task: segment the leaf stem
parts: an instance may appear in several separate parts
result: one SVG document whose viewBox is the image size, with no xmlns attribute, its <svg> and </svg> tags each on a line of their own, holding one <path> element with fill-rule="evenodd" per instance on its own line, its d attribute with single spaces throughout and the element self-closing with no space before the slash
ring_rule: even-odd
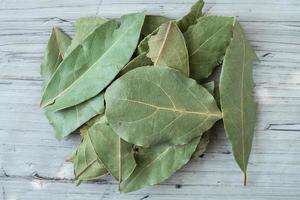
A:
<svg viewBox="0 0 300 200">
<path fill-rule="evenodd" d="M 247 184 L 247 172 L 244 172 L 244 186 L 248 185 Z"/>
</svg>

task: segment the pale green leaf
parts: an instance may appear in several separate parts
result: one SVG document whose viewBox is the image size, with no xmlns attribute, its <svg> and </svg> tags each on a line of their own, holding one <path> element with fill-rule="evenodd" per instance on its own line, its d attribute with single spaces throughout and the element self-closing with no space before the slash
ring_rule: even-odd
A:
<svg viewBox="0 0 300 200">
<path fill-rule="evenodd" d="M 151 60 L 146 56 L 146 53 L 144 53 L 139 55 L 133 59 L 127 64 L 124 67 L 120 72 L 118 75 L 118 76 L 122 76 L 123 75 L 129 71 L 139 67 L 151 65 L 153 64 Z"/>
<path fill-rule="evenodd" d="M 162 16 L 150 15 L 146 15 L 143 27 L 142 28 L 141 34 L 144 36 L 146 36 L 150 34 L 162 24 L 166 22 L 170 21 L 170 19 L 166 17 Z"/>
<path fill-rule="evenodd" d="M 105 95 L 106 105 L 106 115 L 109 123 L 116 133 L 127 142 L 146 147 L 159 143 L 166 142 L 170 144 L 187 144 L 192 138 L 203 135 L 201 134 L 210 128 L 214 123 L 221 118 L 221 114 L 215 103 L 213 96 L 204 88 L 196 83 L 196 81 L 188 78 L 176 70 L 164 66 L 154 67 L 145 66 L 138 68 L 127 73 L 114 82 L 106 91 Z"/>
<path fill-rule="evenodd" d="M 189 57 L 187 49 L 184 38 L 180 30 L 177 26 L 175 22 L 171 21 L 166 23 L 165 23 L 159 27 L 157 34 L 151 37 L 148 42 L 149 47 L 149 51 L 147 55 L 153 61 L 154 65 L 162 65 L 170 67 L 180 71 L 189 77 Z"/>
<path fill-rule="evenodd" d="M 121 192 L 125 193 L 137 190 L 144 187 L 156 184 L 163 181 L 169 177 L 187 163 L 190 159 L 196 147 L 199 142 L 199 137 L 184 145 L 171 145 L 171 146 L 164 144 L 158 145 L 148 148 L 138 148 L 138 152 L 137 152 L 135 157 L 137 165 L 134 171 L 129 178 L 121 183 L 120 188 Z"/>
<path fill-rule="evenodd" d="M 191 8 L 190 12 L 178 21 L 177 24 L 181 31 L 184 33 L 188 28 L 190 26 L 197 23 L 197 19 L 203 15 L 202 13 L 202 9 L 204 5 L 204 1 L 202 0 L 198 0 Z"/>
<path fill-rule="evenodd" d="M 187 31 L 184 34 L 189 54 L 190 70 L 190 76 L 198 81 L 202 81 L 208 77 L 213 71 L 216 66 L 221 63 L 225 54 L 226 49 L 230 42 L 232 35 L 232 30 L 234 18 L 230 17 L 225 17 L 209 16 L 207 17 L 201 17 L 195 25 L 189 27 Z"/>
<path fill-rule="evenodd" d="M 98 94 L 112 81 L 119 72 L 130 59 L 137 45 L 145 15 L 144 13 L 127 14 L 121 18 L 121 25 L 117 30 L 117 25 L 114 20 L 110 20 L 97 28 L 79 45 L 65 58 L 56 71 L 46 88 L 42 98 L 41 107 L 47 107 L 52 110 L 60 110 L 83 102 Z"/>
<path fill-rule="evenodd" d="M 76 20 L 75 24 L 76 32 L 74 37 L 69 48 L 67 50 L 66 55 L 70 54 L 78 45 L 82 43 L 84 39 L 88 37 L 89 33 L 90 34 L 97 28 L 106 22 L 108 20 L 100 17 L 84 17 Z"/>
<path fill-rule="evenodd" d="M 62 61 L 65 55 L 65 53 L 67 49 L 71 43 L 71 39 L 68 35 L 61 31 L 58 27 L 54 27 L 51 34 L 46 48 L 41 66 L 41 76 L 43 83 L 43 88 L 44 88 L 51 78 L 57 67 Z"/>
<path fill-rule="evenodd" d="M 88 134 L 90 135 L 93 146 L 99 158 L 111 175 L 115 177 L 120 182 L 128 178 L 133 171 L 136 165 L 132 149 L 132 145 L 122 140 L 111 128 L 104 118 L 99 119 L 93 126 L 88 129 Z"/>
<path fill-rule="evenodd" d="M 245 185 L 246 181 L 247 166 L 251 149 L 254 131 L 256 112 L 256 104 L 253 97 L 253 85 L 254 87 L 253 78 L 253 63 L 257 58 L 254 51 L 245 37 L 243 31 L 238 22 L 236 22 L 233 31 L 233 38 L 227 50 L 223 63 L 220 81 L 220 101 L 223 114 L 223 120 L 226 133 L 232 145 L 234 158 L 245 175 Z"/>
<path fill-rule="evenodd" d="M 78 185 L 82 181 L 93 180 L 97 179 L 107 174 L 108 172 L 105 167 L 102 163 L 98 158 L 97 154 L 94 149 L 90 136 L 87 132 L 83 137 L 81 142 L 76 151 L 75 155 L 73 156 L 74 166 L 74 170 L 75 178 Z"/>
<path fill-rule="evenodd" d="M 91 99 L 76 106 L 71 107 L 60 111 L 55 112 L 51 111 L 46 108 L 45 113 L 50 123 L 54 128 L 57 138 L 61 139 L 77 129 L 79 127 L 91 118 L 96 115 L 104 112 L 104 96 L 101 94 Z M 66 50 L 70 44 L 70 39 L 67 35 L 62 32 L 57 28 L 54 28 L 50 37 L 45 53 L 43 61 L 41 67 L 41 75 L 44 85 L 46 85 L 57 68 L 62 61 L 64 57 Z"/>
</svg>

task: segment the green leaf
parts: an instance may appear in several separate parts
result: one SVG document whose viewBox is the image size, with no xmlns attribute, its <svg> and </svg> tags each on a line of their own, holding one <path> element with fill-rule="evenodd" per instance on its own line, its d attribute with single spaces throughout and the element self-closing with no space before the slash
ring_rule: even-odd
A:
<svg viewBox="0 0 300 200">
<path fill-rule="evenodd" d="M 196 158 L 204 154 L 209 143 L 209 131 L 208 131 L 204 133 L 203 134 L 201 137 L 200 141 L 197 146 L 192 156 L 192 158 Z"/>
<path fill-rule="evenodd" d="M 187 30 L 189 26 L 197 23 L 197 19 L 203 15 L 202 13 L 202 9 L 204 5 L 204 1 L 202 0 L 198 0 L 192 7 L 189 13 L 178 21 L 177 24 L 180 29 L 183 33 Z"/>
<path fill-rule="evenodd" d="M 54 27 L 51 34 L 45 51 L 43 60 L 41 66 L 41 76 L 43 83 L 43 89 L 44 89 L 46 85 L 57 68 L 57 67 L 62 61 L 64 57 L 66 50 L 69 46 L 71 43 L 71 39 L 68 35 L 61 31 L 58 27 Z"/>
<path fill-rule="evenodd" d="M 70 107 L 62 110 L 56 111 L 52 111 L 47 108 L 45 109 L 45 113 L 47 117 L 49 122 L 54 128 L 56 134 L 56 138 L 60 140 L 74 131 L 90 119 L 95 116 L 104 112 L 104 94 L 100 94 L 86 101 L 75 106 Z"/>
<path fill-rule="evenodd" d="M 106 114 L 108 121 L 113 129 L 121 138 L 130 143 L 146 147 L 159 143 L 180 144 L 180 145 L 188 143 L 193 138 L 199 136 L 211 127 L 217 120 L 221 118 L 221 114 L 215 103 L 213 96 L 204 88 L 196 83 L 196 81 L 188 78 L 181 73 L 171 68 L 162 66 L 154 67 L 146 67 L 138 68 L 127 73 L 117 80 L 107 89 L 105 94 L 106 106 Z"/>
<path fill-rule="evenodd" d="M 77 182 L 77 186 L 82 181 L 93 180 L 97 179 L 107 174 L 108 172 L 105 167 L 102 163 L 98 158 L 97 154 L 94 149 L 91 139 L 91 138 L 87 131 L 84 135 L 80 144 L 76 151 L 75 156 L 73 156 L 74 166 L 74 170 L 75 178 Z"/>
<path fill-rule="evenodd" d="M 187 76 L 189 76 L 189 57 L 187 49 L 184 38 L 180 30 L 177 26 L 175 22 L 170 21 L 170 22 L 165 23 L 159 27 L 157 34 L 151 37 L 148 42 L 149 47 L 149 51 L 147 55 L 154 63 L 154 65 L 163 65 L 179 70 Z"/>
<path fill-rule="evenodd" d="M 171 146 L 164 144 L 158 145 L 148 148 L 138 148 L 138 151 L 135 157 L 137 165 L 134 171 L 129 178 L 121 183 L 120 188 L 121 192 L 125 193 L 137 190 L 143 187 L 156 184 L 163 181 L 169 177 L 183 166 L 190 160 L 191 156 L 199 142 L 199 137 L 185 145 L 171 145 Z"/>
<path fill-rule="evenodd" d="M 146 53 L 144 53 L 139 55 L 133 59 L 127 64 L 125 66 L 120 72 L 118 75 L 119 77 L 132 70 L 139 67 L 151 65 L 153 64 L 151 60 L 146 56 Z"/>
<path fill-rule="evenodd" d="M 225 54 L 226 49 L 230 42 L 232 35 L 232 30 L 234 18 L 230 17 L 223 17 L 209 16 L 207 17 L 203 17 L 198 20 L 197 24 L 190 26 L 184 34 L 189 54 L 190 69 L 190 73 L 191 77 L 199 81 L 202 81 L 207 78 L 213 71 L 216 66 L 221 63 Z"/>
<path fill-rule="evenodd" d="M 90 135 L 93 146 L 99 158 L 111 175 L 115 177 L 120 182 L 128 178 L 133 171 L 136 165 L 132 149 L 132 145 L 122 140 L 110 127 L 105 118 L 102 118 L 96 122 L 92 127 L 88 129 L 88 134 Z"/>
<path fill-rule="evenodd" d="M 110 20 L 94 30 L 95 31 L 85 39 L 82 44 L 75 48 L 63 61 L 57 69 L 47 86 L 43 95 L 41 104 L 42 108 L 47 106 L 50 110 L 59 110 L 76 105 L 99 94 L 115 77 L 124 66 L 130 59 L 136 47 L 140 34 L 144 19 L 144 13 L 124 15 L 121 19 L 121 26 L 117 29 L 117 25 L 114 20 Z"/>
<path fill-rule="evenodd" d="M 178 21 L 177 24 L 177 25 L 181 31 L 182 32 L 184 33 L 190 25 L 192 25 L 196 23 L 198 18 L 202 16 L 202 10 L 204 3 L 202 0 L 198 0 L 192 7 L 189 13 Z M 138 54 L 141 54 L 149 51 L 148 40 L 154 35 L 158 32 L 159 23 L 165 21 L 164 23 L 167 22 L 167 19 L 158 18 L 157 20 L 150 18 L 151 22 L 156 25 L 156 27 L 155 29 L 153 25 L 152 32 L 148 31 L 147 30 L 148 35 L 145 37 L 143 39 L 139 44 L 137 50 Z M 172 19 L 168 19 L 169 22 Z M 146 18 L 147 20 L 147 15 Z"/>
<path fill-rule="evenodd" d="M 75 106 L 56 112 L 51 111 L 46 108 L 45 110 L 45 114 L 49 122 L 53 127 L 55 131 L 57 139 L 61 139 L 77 129 L 79 127 L 91 118 L 96 115 L 104 112 L 104 98 L 103 93 L 87 101 Z M 57 68 L 62 61 L 64 57 L 66 51 L 69 45 L 71 40 L 65 33 L 61 32 L 58 28 L 54 28 L 50 37 L 45 53 L 43 61 L 41 67 L 41 75 L 44 85 L 46 85 Z"/>
<path fill-rule="evenodd" d="M 233 38 L 227 50 L 223 63 L 220 81 L 220 96 L 221 108 L 223 112 L 223 118 L 225 131 L 232 145 L 234 158 L 245 175 L 244 184 L 246 184 L 247 172 L 247 166 L 250 154 L 252 144 L 256 114 L 256 104 L 253 97 L 253 68 L 252 64 L 257 58 L 255 53 L 246 38 L 241 27 L 238 22 L 235 22 L 233 33 Z"/>
<path fill-rule="evenodd" d="M 170 19 L 166 17 L 162 16 L 148 15 L 146 15 L 143 27 L 142 28 L 142 32 L 141 30 L 142 35 L 146 36 L 150 34 L 161 25 L 166 22 L 170 21 Z"/>
<path fill-rule="evenodd" d="M 82 18 L 77 19 L 75 24 L 76 32 L 74 37 L 70 46 L 67 50 L 66 55 L 70 54 L 78 45 L 82 43 L 84 39 L 88 37 L 89 33 L 90 34 L 97 28 L 106 22 L 108 20 L 100 17 L 84 17 Z"/>
</svg>

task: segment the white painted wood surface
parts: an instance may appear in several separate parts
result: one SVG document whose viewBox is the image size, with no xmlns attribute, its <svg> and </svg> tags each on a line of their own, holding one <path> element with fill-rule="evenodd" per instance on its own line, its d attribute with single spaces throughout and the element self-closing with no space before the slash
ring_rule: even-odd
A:
<svg viewBox="0 0 300 200">
<path fill-rule="evenodd" d="M 0 0 L 0 168 L 0 199 L 7 200 L 25 199 L 32 200 L 49 199 L 57 200 L 132 199 L 163 200 L 184 199 L 188 200 L 199 199 L 221 199 L 240 200 L 245 199 L 300 200 L 300 0 L 207 0 L 204 10 L 210 15 L 222 15 L 237 16 L 244 28 L 261 61 L 255 65 L 254 76 L 256 85 L 255 96 L 258 103 L 258 115 L 254 141 L 249 166 L 249 179 L 247 188 L 242 186 L 242 175 L 231 154 L 231 148 L 226 139 L 221 128 L 216 128 L 213 141 L 204 157 L 194 160 L 166 181 L 158 185 L 125 195 L 118 194 L 116 182 L 110 177 L 96 182 L 85 183 L 77 187 L 73 184 L 72 166 L 64 162 L 65 158 L 78 143 L 80 139 L 75 134 L 60 142 L 56 141 L 53 131 L 39 107 L 41 85 L 39 67 L 46 43 L 53 25 L 58 25 L 72 35 L 74 31 L 73 23 L 76 18 L 83 16 L 119 17 L 125 13 L 145 10 L 150 14 L 160 14 L 176 18 L 184 15 L 195 0 L 66 0 Z"/>
</svg>

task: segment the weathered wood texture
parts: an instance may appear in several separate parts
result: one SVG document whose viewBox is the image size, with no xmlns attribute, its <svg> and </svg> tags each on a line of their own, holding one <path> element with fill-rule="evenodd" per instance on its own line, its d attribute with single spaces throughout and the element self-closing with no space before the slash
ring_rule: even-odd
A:
<svg viewBox="0 0 300 200">
<path fill-rule="evenodd" d="M 51 199 L 60 200 L 73 199 L 148 199 L 166 200 L 181 199 L 237 199 L 276 199 L 300 199 L 300 0 L 207 0 L 205 11 L 209 14 L 237 16 L 241 22 L 260 59 L 260 63 L 255 65 L 255 95 L 258 105 L 258 115 L 254 143 L 249 165 L 249 180 L 247 188 L 242 186 L 242 175 L 231 155 L 231 148 L 225 137 L 221 128 L 217 128 L 213 141 L 204 157 L 194 160 L 162 184 L 126 195 L 118 195 L 116 181 L 106 178 L 98 182 L 83 183 L 79 188 L 74 185 L 71 165 L 64 162 L 65 158 L 78 143 L 80 139 L 75 134 L 60 142 L 54 138 L 53 131 L 39 107 L 41 85 L 39 68 L 43 52 L 52 27 L 57 24 L 73 36 L 74 29 L 73 24 L 76 18 L 83 16 L 119 17 L 125 13 L 145 10 L 149 13 L 165 15 L 176 18 L 183 15 L 195 0 L 65 0 L 0 0 L 0 168 L 0 194 L 3 200 L 26 199 L 30 200 Z"/>
</svg>

